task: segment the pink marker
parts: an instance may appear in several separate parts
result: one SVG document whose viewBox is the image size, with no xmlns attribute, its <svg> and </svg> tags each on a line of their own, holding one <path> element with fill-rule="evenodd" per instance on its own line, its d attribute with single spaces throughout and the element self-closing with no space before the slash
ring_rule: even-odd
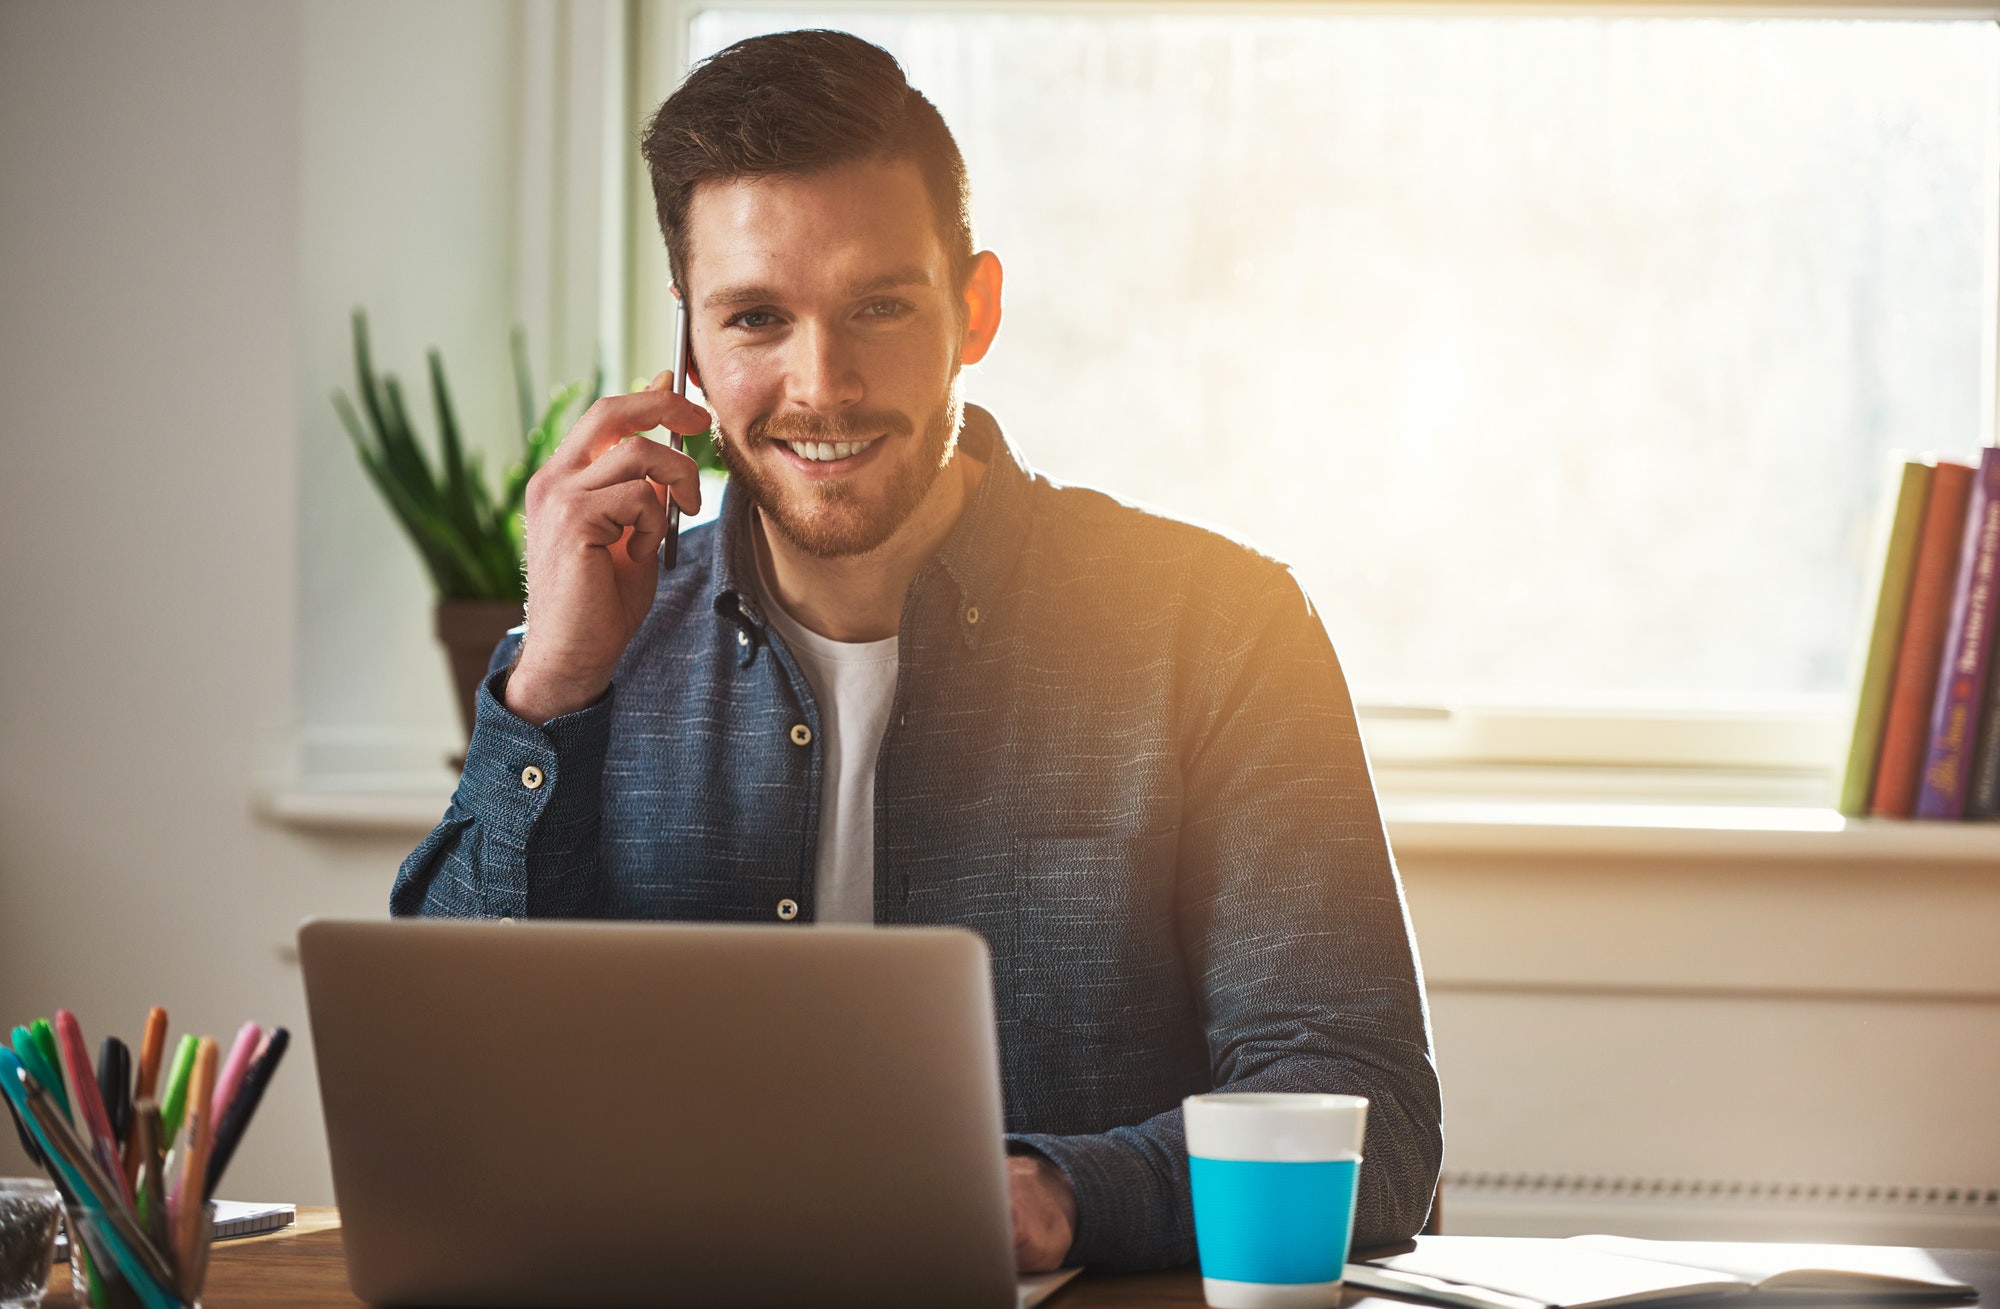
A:
<svg viewBox="0 0 2000 1309">
<path fill-rule="evenodd" d="M 124 1190 L 125 1178 L 116 1143 L 78 1021 L 71 1011 L 58 1009 L 53 1025 L 73 1120 L 91 1146 L 96 1162 L 105 1173 L 107 1182 Z"/>
<path fill-rule="evenodd" d="M 211 1107 L 213 1119 L 218 1121 L 240 1087 L 261 1039 L 261 1030 L 257 1023 L 248 1022 L 240 1029 L 215 1085 Z"/>
</svg>

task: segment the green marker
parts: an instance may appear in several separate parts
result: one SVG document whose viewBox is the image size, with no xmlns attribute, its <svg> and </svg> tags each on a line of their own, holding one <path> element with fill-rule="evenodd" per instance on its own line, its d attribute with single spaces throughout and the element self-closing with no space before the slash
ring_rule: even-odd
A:
<svg viewBox="0 0 2000 1309">
<path fill-rule="evenodd" d="M 185 1035 L 177 1048 L 165 1095 L 161 1103 L 163 1142 L 170 1145 L 176 1140 L 183 1120 L 189 1084 L 199 1041 L 194 1035 Z"/>
<path fill-rule="evenodd" d="M 58 1071 L 49 1067 L 44 1061 L 40 1047 L 29 1028 L 17 1025 L 12 1031 L 12 1046 L 21 1063 L 58 1105 L 66 1118 L 71 1117 L 65 1088 Z"/>
<path fill-rule="evenodd" d="M 56 1088 L 60 1089 L 65 1086 L 61 1079 L 63 1065 L 49 1019 L 37 1017 L 31 1025 L 30 1030 L 45 1063 L 57 1076 Z"/>
</svg>

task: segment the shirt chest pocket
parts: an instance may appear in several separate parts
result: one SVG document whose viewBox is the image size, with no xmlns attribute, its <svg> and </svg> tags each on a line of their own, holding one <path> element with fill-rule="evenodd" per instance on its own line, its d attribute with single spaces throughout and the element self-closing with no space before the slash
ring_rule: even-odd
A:
<svg viewBox="0 0 2000 1309">
<path fill-rule="evenodd" d="M 1025 838 L 1015 848 L 1016 931 L 1013 970 L 1017 1014 L 1023 1021 L 1055 1031 L 1108 1041 L 1190 1019 L 1191 1008 L 1174 915 L 1176 831 L 1154 833 Z"/>
</svg>

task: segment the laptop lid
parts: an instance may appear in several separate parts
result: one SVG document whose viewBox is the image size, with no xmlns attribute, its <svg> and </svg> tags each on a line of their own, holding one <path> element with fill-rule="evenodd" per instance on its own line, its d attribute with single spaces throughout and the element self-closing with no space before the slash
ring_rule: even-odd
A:
<svg viewBox="0 0 2000 1309">
<path fill-rule="evenodd" d="M 637 924 L 310 920 L 298 937 L 350 1281 L 357 1295 L 373 1303 L 454 1305 L 1009 1306 L 1016 1303 L 990 970 L 983 940 L 964 929 Z"/>
</svg>

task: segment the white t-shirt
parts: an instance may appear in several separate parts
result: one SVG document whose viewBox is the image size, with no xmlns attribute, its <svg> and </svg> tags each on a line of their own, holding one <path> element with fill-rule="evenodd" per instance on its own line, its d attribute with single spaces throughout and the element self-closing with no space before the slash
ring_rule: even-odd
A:
<svg viewBox="0 0 2000 1309">
<path fill-rule="evenodd" d="M 764 587 L 770 620 L 778 628 L 811 685 L 820 710 L 823 775 L 815 875 L 815 922 L 872 924 L 874 920 L 874 788 L 876 759 L 894 699 L 898 666 L 898 637 L 869 642 L 838 642 L 806 629 L 782 608 L 766 578 Z"/>
</svg>

